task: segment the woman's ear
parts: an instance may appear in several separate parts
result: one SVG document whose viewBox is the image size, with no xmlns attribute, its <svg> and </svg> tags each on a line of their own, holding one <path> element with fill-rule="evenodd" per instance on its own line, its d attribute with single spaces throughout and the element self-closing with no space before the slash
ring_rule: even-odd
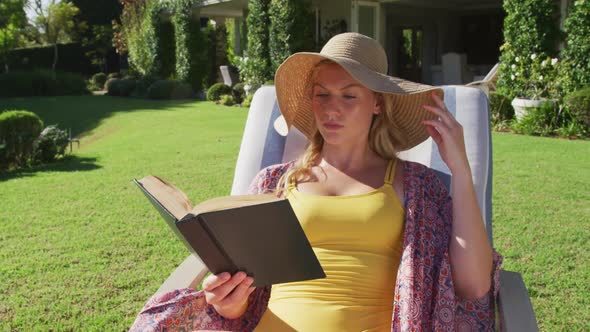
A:
<svg viewBox="0 0 590 332">
<path fill-rule="evenodd" d="M 379 93 L 375 93 L 374 105 L 373 114 L 380 114 L 382 110 L 383 100 L 383 95 Z"/>
</svg>

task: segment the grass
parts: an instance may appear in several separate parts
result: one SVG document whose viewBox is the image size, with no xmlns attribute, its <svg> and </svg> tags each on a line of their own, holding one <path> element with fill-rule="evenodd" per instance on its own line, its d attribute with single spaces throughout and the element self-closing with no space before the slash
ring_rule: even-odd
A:
<svg viewBox="0 0 590 332">
<path fill-rule="evenodd" d="M 147 299 L 188 253 L 130 180 L 152 174 L 162 176 L 178 186 L 195 202 L 215 196 L 228 194 L 246 115 L 245 109 L 218 106 L 208 102 L 170 101 L 152 101 L 95 96 L 11 99 L 0 100 L 0 109 L 27 109 L 38 113 L 47 124 L 58 123 L 82 135 L 81 148 L 60 163 L 0 174 L 0 330 L 127 330 Z M 588 330 L 590 269 L 588 221 L 589 217 L 590 159 L 590 142 L 538 138 L 505 134 L 494 134 L 494 222 L 495 246 L 505 257 L 504 269 L 522 272 L 529 290 L 541 329 L 545 331 L 565 331 Z"/>
</svg>

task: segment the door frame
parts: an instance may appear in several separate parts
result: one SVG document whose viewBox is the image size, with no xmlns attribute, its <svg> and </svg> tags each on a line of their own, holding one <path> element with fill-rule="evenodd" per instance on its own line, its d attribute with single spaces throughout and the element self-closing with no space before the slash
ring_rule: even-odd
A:
<svg viewBox="0 0 590 332">
<path fill-rule="evenodd" d="M 351 0 L 351 32 L 359 32 L 359 24 L 358 19 L 359 11 L 359 6 L 364 6 L 373 7 L 375 10 L 375 19 L 373 23 L 374 27 L 375 34 L 374 39 L 380 42 L 380 31 L 381 9 L 381 3 L 377 2 L 358 0 Z"/>
</svg>

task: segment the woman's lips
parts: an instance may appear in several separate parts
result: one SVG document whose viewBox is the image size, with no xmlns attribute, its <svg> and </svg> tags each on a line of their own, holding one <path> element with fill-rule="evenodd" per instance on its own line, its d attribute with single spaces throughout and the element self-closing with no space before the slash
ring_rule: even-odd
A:
<svg viewBox="0 0 590 332">
<path fill-rule="evenodd" d="M 324 128 L 328 129 L 329 130 L 336 130 L 342 128 L 343 126 L 337 123 L 329 122 L 327 122 L 323 124 Z"/>
</svg>

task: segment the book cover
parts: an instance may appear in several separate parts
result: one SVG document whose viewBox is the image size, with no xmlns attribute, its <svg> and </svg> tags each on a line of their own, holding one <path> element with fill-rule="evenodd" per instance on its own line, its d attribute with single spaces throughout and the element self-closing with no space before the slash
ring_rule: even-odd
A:
<svg viewBox="0 0 590 332">
<path fill-rule="evenodd" d="M 254 278 L 253 285 L 257 287 L 281 283 L 313 279 L 324 278 L 325 274 L 287 199 L 277 199 L 272 195 L 249 195 L 220 197 L 206 201 L 192 208 L 186 196 L 177 188 L 162 179 L 150 176 L 134 182 L 143 192 L 177 236 L 189 249 L 201 259 L 212 273 L 245 271 L 250 276 Z"/>
</svg>

